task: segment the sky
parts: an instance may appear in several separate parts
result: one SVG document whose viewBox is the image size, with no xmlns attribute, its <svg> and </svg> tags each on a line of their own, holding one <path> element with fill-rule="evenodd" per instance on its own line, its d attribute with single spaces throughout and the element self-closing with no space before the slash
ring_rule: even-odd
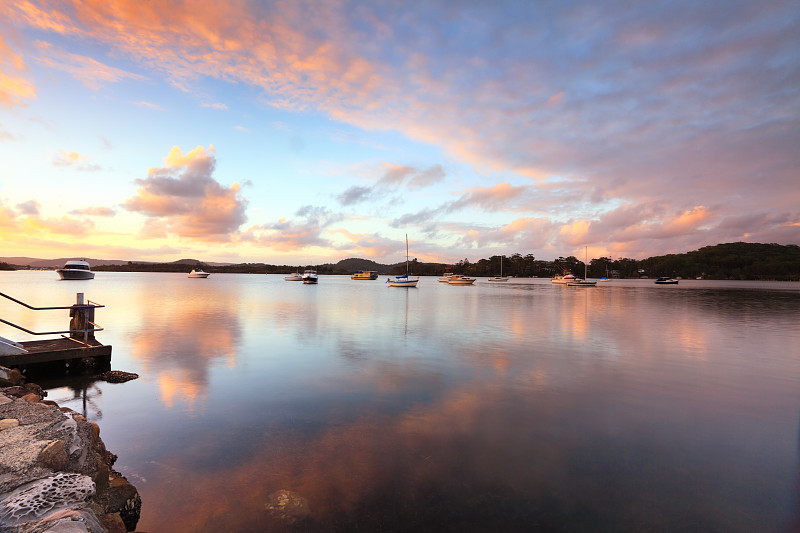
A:
<svg viewBox="0 0 800 533">
<path fill-rule="evenodd" d="M 519 253 L 546 260 L 568 255 L 638 259 L 728 242 L 800 244 L 800 1 L 648 1 L 634 2 L 295 0 L 282 1 L 0 0 L 0 256 L 73 257 L 152 261 L 258 262 L 303 265 L 361 256 L 384 264 L 404 261 L 406 234 L 412 258 L 433 262 L 474 261 L 494 255 Z"/>
</svg>

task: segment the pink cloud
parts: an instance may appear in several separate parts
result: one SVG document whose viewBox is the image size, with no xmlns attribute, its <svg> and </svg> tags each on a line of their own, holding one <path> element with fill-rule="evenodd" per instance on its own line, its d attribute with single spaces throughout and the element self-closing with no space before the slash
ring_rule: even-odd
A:
<svg viewBox="0 0 800 533">
<path fill-rule="evenodd" d="M 110 83 L 115 83 L 127 79 L 143 81 L 148 79 L 144 76 L 106 65 L 92 58 L 71 53 L 53 48 L 49 43 L 38 43 L 42 55 L 38 61 L 51 68 L 66 72 L 83 83 L 92 90 L 98 90 Z"/>
<path fill-rule="evenodd" d="M 115 210 L 109 207 L 101 206 L 95 207 L 88 207 L 71 211 L 70 210 L 70 214 L 83 215 L 93 216 L 108 217 L 112 217 L 116 214 Z"/>
<path fill-rule="evenodd" d="M 172 148 L 165 160 L 165 166 L 148 169 L 148 178 L 135 180 L 140 187 L 136 195 L 125 201 L 124 205 L 127 209 L 157 220 L 157 225 L 167 233 L 196 240 L 221 241 L 229 240 L 231 236 L 246 220 L 245 212 L 247 201 L 240 195 L 240 186 L 235 183 L 229 187 L 222 186 L 213 178 L 216 162 L 213 146 L 206 149 L 200 146 L 185 154 L 177 146 Z"/>
<path fill-rule="evenodd" d="M 33 83 L 24 77 L 23 73 L 26 72 L 26 65 L 21 55 L 12 50 L 0 33 L 0 105 L 8 107 L 20 106 L 25 104 L 26 100 L 32 99 L 36 97 L 36 89 Z"/>
</svg>

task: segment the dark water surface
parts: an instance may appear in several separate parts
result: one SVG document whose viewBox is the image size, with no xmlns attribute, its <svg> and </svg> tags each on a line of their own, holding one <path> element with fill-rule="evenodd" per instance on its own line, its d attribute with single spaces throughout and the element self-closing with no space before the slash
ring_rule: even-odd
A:
<svg viewBox="0 0 800 533">
<path fill-rule="evenodd" d="M 97 312 L 101 342 L 113 345 L 112 368 L 139 373 L 140 379 L 123 384 L 96 382 L 53 385 L 48 397 L 99 422 L 106 446 L 119 456 L 116 466 L 139 490 L 144 503 L 138 529 L 147 532 L 344 531 L 660 531 L 791 532 L 800 528 L 800 283 L 682 281 L 678 286 L 655 286 L 651 280 L 613 281 L 591 289 L 557 286 L 540 279 L 452 288 L 425 277 L 417 289 L 389 288 L 382 282 L 322 276 L 317 287 L 283 281 L 283 276 L 214 274 L 204 281 L 176 274 L 99 273 L 93 281 L 59 281 L 55 272 L 0 272 L 0 290 L 33 305 L 70 305 L 78 291 L 107 307 Z M 308 500 L 310 517 L 292 526 L 273 520 L 264 507 L 272 492 L 290 490 Z M 64 329 L 67 312 L 29 312 L 3 299 L 0 316 L 35 330 Z M 28 339 L 3 325 L 0 334 L 20 341 Z"/>
</svg>

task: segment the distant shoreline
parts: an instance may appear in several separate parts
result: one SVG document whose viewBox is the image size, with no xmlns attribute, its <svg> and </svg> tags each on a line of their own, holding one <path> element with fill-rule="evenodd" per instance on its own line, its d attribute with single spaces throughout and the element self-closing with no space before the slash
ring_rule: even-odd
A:
<svg viewBox="0 0 800 533">
<path fill-rule="evenodd" d="M 697 278 L 727 280 L 800 281 L 800 245 L 761 244 L 737 242 L 710 246 L 686 253 L 651 257 L 641 260 L 603 257 L 590 260 L 588 268 L 590 278 L 610 277 L 622 279 L 653 278 L 665 276 L 687 279 Z M 397 275 L 405 272 L 405 261 L 386 265 L 364 258 L 348 258 L 337 262 L 313 265 L 275 265 L 264 263 L 224 264 L 188 259 L 165 263 L 87 259 L 94 271 L 137 272 L 187 272 L 197 267 L 211 273 L 288 274 L 310 268 L 323 275 L 349 275 L 358 270 L 371 270 L 383 275 Z M 585 263 L 573 256 L 563 257 L 550 261 L 536 259 L 532 254 L 515 253 L 503 256 L 502 268 L 505 275 L 523 278 L 539 277 L 544 278 L 567 272 L 583 272 Z M 500 255 L 471 262 L 465 259 L 454 264 L 411 261 L 410 269 L 415 275 L 432 276 L 440 275 L 445 271 L 477 277 L 497 276 L 501 267 Z M 0 270 L 52 269 L 59 268 L 66 259 L 42 259 L 11 257 L 0 259 Z M 30 260 L 21 265 L 18 260 Z"/>
</svg>

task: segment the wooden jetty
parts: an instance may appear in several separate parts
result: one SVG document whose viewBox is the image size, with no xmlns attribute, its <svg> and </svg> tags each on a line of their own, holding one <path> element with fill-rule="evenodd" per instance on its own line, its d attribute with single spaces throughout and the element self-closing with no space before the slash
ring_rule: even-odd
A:
<svg viewBox="0 0 800 533">
<path fill-rule="evenodd" d="M 95 339 L 91 339 L 86 343 L 67 337 L 30 341 L 19 343 L 27 353 L 0 355 L 0 365 L 9 368 L 26 368 L 32 365 L 37 365 L 45 363 L 63 362 L 67 364 L 76 364 L 81 360 L 89 358 L 97 358 L 96 363 L 103 365 L 110 365 L 112 346 L 102 344 Z"/>
<path fill-rule="evenodd" d="M 77 303 L 70 306 L 48 307 L 34 307 L 0 292 L 0 296 L 33 310 L 69 310 L 69 329 L 62 331 L 34 332 L 1 318 L 0 322 L 26 332 L 31 335 L 46 335 L 63 334 L 57 338 L 20 342 L 16 343 L 0 337 L 0 365 L 10 368 L 18 368 L 24 371 L 34 367 L 38 370 L 57 369 L 70 371 L 74 368 L 84 366 L 106 369 L 110 367 L 111 345 L 104 345 L 95 339 L 94 332 L 104 330 L 94 322 L 94 309 L 105 306 L 89 301 L 84 302 L 84 293 L 77 293 Z"/>
</svg>

